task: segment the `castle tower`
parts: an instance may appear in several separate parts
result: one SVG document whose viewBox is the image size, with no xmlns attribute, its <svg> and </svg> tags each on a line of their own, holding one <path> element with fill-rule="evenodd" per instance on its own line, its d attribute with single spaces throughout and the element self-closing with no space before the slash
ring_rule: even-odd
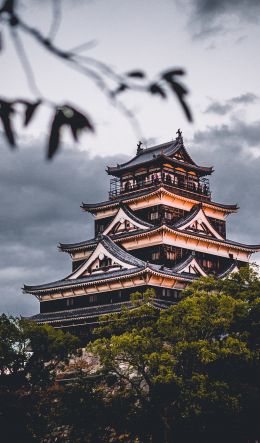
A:
<svg viewBox="0 0 260 443">
<path fill-rule="evenodd" d="M 124 305 L 131 307 L 130 294 L 136 291 L 144 291 L 148 288 L 154 288 L 156 295 L 154 303 L 158 308 L 162 309 L 178 301 L 185 286 L 201 276 L 213 274 L 218 278 L 224 278 L 248 262 L 252 253 L 260 250 L 260 245 L 247 245 L 228 240 L 226 236 L 226 217 L 239 209 L 236 205 L 221 204 L 212 201 L 208 177 L 213 173 L 213 167 L 198 166 L 190 156 L 184 145 L 181 131 L 177 130 L 177 140 L 149 148 L 143 150 L 139 142 L 136 156 L 126 163 L 107 168 L 107 173 L 112 176 L 110 184 L 109 199 L 100 203 L 82 203 L 82 209 L 94 216 L 95 226 L 95 237 L 80 243 L 58 245 L 60 250 L 70 254 L 72 261 L 72 273 L 61 280 L 37 286 L 24 286 L 24 291 L 37 297 L 40 302 L 40 313 L 30 318 L 38 323 L 48 323 L 58 328 L 63 328 L 74 333 L 83 334 L 98 322 L 98 318 L 104 314 L 120 311 Z"/>
</svg>

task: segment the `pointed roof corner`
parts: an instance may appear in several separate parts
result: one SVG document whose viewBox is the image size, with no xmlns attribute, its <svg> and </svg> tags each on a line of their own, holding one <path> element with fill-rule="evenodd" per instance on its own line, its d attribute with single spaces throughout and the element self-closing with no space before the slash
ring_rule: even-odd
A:
<svg viewBox="0 0 260 443">
<path fill-rule="evenodd" d="M 205 271 L 198 262 L 196 258 L 193 254 L 190 254 L 187 258 L 173 267 L 173 271 L 179 274 L 181 274 L 185 273 L 198 275 L 202 276 L 206 276 L 207 275 Z"/>
<path fill-rule="evenodd" d="M 114 243 L 109 236 L 102 234 L 99 237 L 99 241 L 94 250 L 88 259 L 78 268 L 71 274 L 67 278 L 71 280 L 77 279 L 83 276 L 89 269 L 92 264 L 98 259 L 102 259 L 105 257 L 111 259 L 114 266 L 118 266 L 123 269 L 143 268 L 145 263 L 141 260 L 135 257 Z"/>
<path fill-rule="evenodd" d="M 104 235 L 108 235 L 117 225 L 121 223 L 121 224 L 127 221 L 137 230 L 145 230 L 154 228 L 154 225 L 141 219 L 135 215 L 133 211 L 126 205 L 122 202 L 120 202 L 118 211 L 110 223 L 106 228 L 103 233 Z"/>
<path fill-rule="evenodd" d="M 235 260 L 231 261 L 226 269 L 217 276 L 219 280 L 220 279 L 224 279 L 228 277 L 230 275 L 239 271 L 239 266 L 238 268 L 237 262 L 238 261 Z"/>
<path fill-rule="evenodd" d="M 189 213 L 182 218 L 173 223 L 172 228 L 184 231 L 185 230 L 191 230 L 199 233 L 203 233 L 211 235 L 219 240 L 225 240 L 213 226 L 206 216 L 201 203 L 194 206 Z M 196 228 L 192 228 L 195 224 Z"/>
</svg>

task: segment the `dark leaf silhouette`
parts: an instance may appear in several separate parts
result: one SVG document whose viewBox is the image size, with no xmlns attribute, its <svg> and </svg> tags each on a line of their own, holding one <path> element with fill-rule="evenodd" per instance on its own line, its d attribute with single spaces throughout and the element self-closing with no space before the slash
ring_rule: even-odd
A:
<svg viewBox="0 0 260 443">
<path fill-rule="evenodd" d="M 75 140 L 78 141 L 78 136 L 84 128 L 85 129 L 94 132 L 94 127 L 91 121 L 84 115 L 75 109 L 74 108 L 70 108 L 74 113 L 70 120 L 69 124 L 71 128 L 72 134 Z"/>
<path fill-rule="evenodd" d="M 7 102 L 3 100 L 0 100 L 0 119 L 1 119 L 5 135 L 11 147 L 15 147 L 16 143 L 15 144 L 15 139 L 11 118 L 12 115 L 15 111 L 12 102 Z"/>
<path fill-rule="evenodd" d="M 24 102 L 26 109 L 25 111 L 24 126 L 27 126 L 30 122 L 32 118 L 33 117 L 36 110 L 41 103 L 41 101 L 39 100 L 33 103 L 31 102 Z"/>
<path fill-rule="evenodd" d="M 138 78 L 142 79 L 146 77 L 145 73 L 142 71 L 136 70 L 138 71 L 132 71 L 126 74 L 129 77 L 134 78 Z"/>
<path fill-rule="evenodd" d="M 94 127 L 89 118 L 74 108 L 68 105 L 64 105 L 63 107 L 57 108 L 52 122 L 49 140 L 47 157 L 50 159 L 55 155 L 59 147 L 60 141 L 60 134 L 61 128 L 65 126 L 70 127 L 73 137 L 77 142 L 79 133 L 84 129 L 94 132 Z"/>
<path fill-rule="evenodd" d="M 64 115 L 61 110 L 59 110 L 55 113 L 51 126 L 49 141 L 48 146 L 48 151 L 47 155 L 48 159 L 51 159 L 55 154 L 59 146 L 60 138 L 60 129 L 64 123 L 65 116 Z"/>
<path fill-rule="evenodd" d="M 192 115 L 190 110 L 186 102 L 185 101 L 185 95 L 187 95 L 188 91 L 185 87 L 178 82 L 176 80 L 176 76 L 184 75 L 185 73 L 183 70 L 179 69 L 177 70 L 171 70 L 166 72 L 162 74 L 162 79 L 165 80 L 168 85 L 172 91 L 176 94 L 188 120 L 188 121 L 192 122 Z"/>
<path fill-rule="evenodd" d="M 166 100 L 167 96 L 165 92 L 162 88 L 162 87 L 157 84 L 158 83 L 154 83 L 149 86 L 149 92 L 154 95 L 159 95 Z"/>
<path fill-rule="evenodd" d="M 162 79 L 163 78 L 167 81 L 171 81 L 174 76 L 183 75 L 185 75 L 185 71 L 182 69 L 177 69 L 175 70 L 171 70 L 166 72 L 162 75 Z"/>
</svg>

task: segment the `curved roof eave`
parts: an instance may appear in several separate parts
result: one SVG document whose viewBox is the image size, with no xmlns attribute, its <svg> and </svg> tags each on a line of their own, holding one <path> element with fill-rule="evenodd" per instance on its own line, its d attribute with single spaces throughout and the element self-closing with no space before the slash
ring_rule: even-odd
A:
<svg viewBox="0 0 260 443">
<path fill-rule="evenodd" d="M 166 161 L 175 163 L 180 166 L 184 166 L 193 170 L 193 169 L 204 174 L 205 175 L 210 175 L 214 170 L 212 166 L 206 167 L 208 166 L 201 166 L 194 163 L 195 162 L 189 163 L 176 159 L 178 158 L 173 158 L 168 156 L 164 154 L 159 154 L 155 157 L 147 160 L 140 161 L 139 163 L 132 163 L 131 165 L 132 160 L 126 163 L 115 167 L 107 167 L 106 171 L 107 171 L 108 175 L 117 175 L 124 171 L 130 169 L 138 167 L 136 166 L 141 166 L 146 165 L 155 161 L 156 160 L 163 159 Z M 136 157 L 132 159 L 133 161 Z"/>
<path fill-rule="evenodd" d="M 164 186 L 160 185 L 152 188 L 149 192 L 145 189 L 133 195 L 122 196 L 116 199 L 112 200 L 108 200 L 98 203 L 86 203 L 82 202 L 80 208 L 87 212 L 94 212 L 100 209 L 104 209 L 108 208 L 117 207 L 121 202 L 128 203 L 141 199 L 145 195 L 148 197 L 154 195 L 158 192 L 164 192 L 168 194 L 177 195 Z M 205 206 L 211 207 L 215 207 L 226 212 L 236 212 L 240 207 L 236 204 L 224 204 L 216 202 L 210 201 L 203 201 L 199 202 L 194 198 L 177 194 L 179 197 L 192 202 L 201 203 Z"/>
</svg>

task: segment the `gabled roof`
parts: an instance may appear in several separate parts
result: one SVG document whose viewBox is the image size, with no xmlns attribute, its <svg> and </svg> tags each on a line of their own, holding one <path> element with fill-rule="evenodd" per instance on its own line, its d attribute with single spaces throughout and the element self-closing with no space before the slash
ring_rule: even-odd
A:
<svg viewBox="0 0 260 443">
<path fill-rule="evenodd" d="M 137 155 L 130 160 L 120 165 L 120 164 L 114 167 L 107 167 L 108 174 L 113 175 L 117 175 L 126 170 L 134 168 L 137 166 L 147 164 L 155 160 L 155 158 L 163 157 L 167 160 L 171 159 L 178 163 L 192 166 L 204 173 L 208 174 L 212 173 L 213 169 L 212 167 L 208 167 L 198 166 L 192 159 L 184 146 L 182 142 L 182 138 L 178 137 L 177 136 L 176 140 L 141 150 Z M 180 160 L 174 155 L 181 151 L 183 155 L 183 160 Z"/>
<path fill-rule="evenodd" d="M 102 235 L 99 239 L 99 242 L 94 250 L 88 259 L 67 278 L 73 280 L 81 277 L 87 272 L 91 264 L 97 259 L 101 257 L 107 257 L 111 259 L 114 265 L 117 265 L 125 269 L 140 268 L 144 268 L 145 262 L 135 257 L 127 252 L 117 245 L 106 235 Z"/>
<path fill-rule="evenodd" d="M 163 229 L 167 229 L 176 233 L 180 233 L 192 237 L 199 239 L 206 239 L 212 243 L 234 246 L 236 248 L 251 252 L 255 252 L 260 251 L 260 244 L 253 245 L 249 245 L 233 241 L 228 239 L 224 239 L 213 227 L 209 222 L 199 204 L 186 215 L 174 223 L 158 226 L 154 226 L 148 229 L 144 230 L 139 229 L 139 230 L 122 233 L 113 237 L 114 242 L 118 243 L 130 237 L 134 238 L 155 232 L 155 233 Z M 200 214 L 206 218 L 205 222 L 212 232 L 212 236 L 200 233 L 200 231 L 188 230 L 185 227 Z M 69 252 L 90 248 L 95 246 L 97 241 L 96 239 L 91 239 L 93 240 L 84 242 L 67 245 L 62 245 L 62 250 Z"/>
<path fill-rule="evenodd" d="M 191 254 L 185 259 L 180 263 L 175 266 L 174 265 L 173 271 L 179 273 L 189 273 L 196 274 L 200 276 L 205 276 L 207 275 L 205 271 L 200 265 L 197 261 L 196 257 L 195 256 Z"/>
<path fill-rule="evenodd" d="M 194 206 L 188 214 L 172 224 L 172 227 L 177 229 L 182 230 L 197 232 L 201 234 L 205 234 L 210 233 L 214 237 L 220 240 L 225 240 L 217 231 L 210 222 L 206 216 L 203 210 L 201 204 Z"/>
<path fill-rule="evenodd" d="M 117 213 L 114 217 L 110 224 L 107 226 L 103 233 L 105 235 L 109 234 L 114 227 L 119 223 L 123 222 L 126 220 L 130 222 L 137 229 L 145 230 L 146 229 L 152 228 L 155 226 L 154 225 L 148 222 L 142 220 L 133 213 L 126 205 L 122 204 L 121 205 Z"/>
</svg>

